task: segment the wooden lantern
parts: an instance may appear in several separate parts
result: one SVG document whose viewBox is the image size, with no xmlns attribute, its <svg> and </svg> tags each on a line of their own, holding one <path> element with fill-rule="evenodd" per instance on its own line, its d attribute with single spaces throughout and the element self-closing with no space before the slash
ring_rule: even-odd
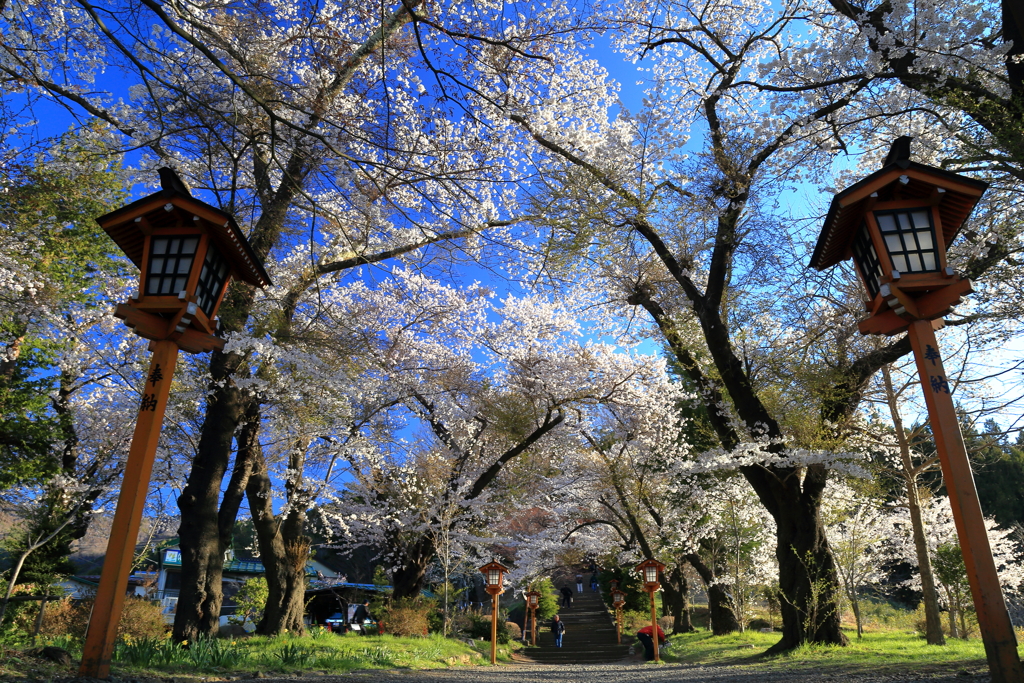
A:
<svg viewBox="0 0 1024 683">
<path fill-rule="evenodd" d="M 143 510 L 179 350 L 196 353 L 223 347 L 224 341 L 214 336 L 216 313 L 232 276 L 262 288 L 271 282 L 232 217 L 192 197 L 187 188 L 172 170 L 164 167 L 160 171 L 162 190 L 97 219 L 99 224 L 141 270 L 139 294 L 114 312 L 141 336 L 151 340 L 150 368 L 146 377 L 104 561 L 85 640 L 78 675 L 89 678 L 107 678 L 131 569 Z"/>
<path fill-rule="evenodd" d="M 138 296 L 118 306 L 115 314 L 142 337 L 156 341 L 173 340 L 184 351 L 196 353 L 222 347 L 224 341 L 212 336 L 216 329 L 216 314 L 232 277 L 259 287 L 269 286 L 270 279 L 233 217 L 193 197 L 170 169 L 160 169 L 163 189 L 97 219 L 98 223 L 141 271 Z"/>
<path fill-rule="evenodd" d="M 503 593 L 503 575 L 508 572 L 508 569 L 496 561 L 493 561 L 481 567 L 480 570 L 483 574 L 485 578 L 487 592 L 492 595 L 498 595 Z"/>
<path fill-rule="evenodd" d="M 834 196 L 810 264 L 820 271 L 852 258 L 858 275 L 865 289 L 868 318 L 860 323 L 861 333 L 891 335 L 905 331 L 913 320 L 934 320 L 942 317 L 972 289 L 970 281 L 959 277 L 947 263 L 945 252 L 986 189 L 987 183 L 910 161 L 910 138 L 904 136 L 896 140 L 882 168 Z"/>
<path fill-rule="evenodd" d="M 492 617 L 491 640 L 491 663 L 496 665 L 497 641 L 498 601 L 498 597 L 503 591 L 503 576 L 509 570 L 495 560 L 479 568 L 485 578 L 487 591 L 492 597 Z"/>
<path fill-rule="evenodd" d="M 660 587 L 660 573 L 667 567 L 663 564 L 653 559 L 646 559 L 635 568 L 640 575 L 644 583 L 644 588 L 649 592 L 657 591 Z"/>
<path fill-rule="evenodd" d="M 970 280 L 960 279 L 946 261 L 946 250 L 986 189 L 986 183 L 910 161 L 910 138 L 905 136 L 895 140 L 882 168 L 834 197 L 810 264 L 820 270 L 852 257 L 866 292 L 867 318 L 859 323 L 861 333 L 893 335 L 905 331 L 916 361 L 938 455 L 951 506 L 993 683 L 1018 683 L 1024 680 L 1024 671 L 1017 652 L 1016 638 L 1003 595 L 952 393 L 934 331 L 942 326 L 942 317 L 971 290 Z"/>
</svg>

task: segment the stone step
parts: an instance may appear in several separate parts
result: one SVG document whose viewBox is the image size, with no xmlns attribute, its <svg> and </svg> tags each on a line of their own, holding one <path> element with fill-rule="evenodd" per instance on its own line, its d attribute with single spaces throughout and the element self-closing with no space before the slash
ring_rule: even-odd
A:
<svg viewBox="0 0 1024 683">
<path fill-rule="evenodd" d="M 592 591 L 588 588 L 584 593 L 575 595 L 572 607 L 560 608 L 559 617 L 565 623 L 566 629 L 562 648 L 554 648 L 554 639 L 550 629 L 550 621 L 538 624 L 538 646 L 523 649 L 519 653 L 526 659 L 537 663 L 550 664 L 583 664 L 616 662 L 628 656 L 630 642 L 617 644 L 615 625 L 601 595 Z"/>
</svg>

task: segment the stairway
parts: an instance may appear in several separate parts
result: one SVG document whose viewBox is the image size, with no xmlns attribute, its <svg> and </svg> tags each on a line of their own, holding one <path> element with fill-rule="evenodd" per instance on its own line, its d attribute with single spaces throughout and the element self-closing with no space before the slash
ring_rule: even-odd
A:
<svg viewBox="0 0 1024 683">
<path fill-rule="evenodd" d="M 555 648 L 553 635 L 550 630 L 550 621 L 538 625 L 538 646 L 521 649 L 521 654 L 538 664 L 584 664 L 616 662 L 628 656 L 629 644 L 636 639 L 623 635 L 623 645 L 617 644 L 615 624 L 599 593 L 594 593 L 587 587 L 584 593 L 575 595 L 572 608 L 561 608 L 559 615 L 566 627 L 562 648 Z"/>
</svg>

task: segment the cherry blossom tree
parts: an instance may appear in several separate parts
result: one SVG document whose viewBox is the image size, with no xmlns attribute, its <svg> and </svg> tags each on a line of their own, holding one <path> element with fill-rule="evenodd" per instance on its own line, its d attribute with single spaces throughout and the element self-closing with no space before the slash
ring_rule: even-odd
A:
<svg viewBox="0 0 1024 683">
<path fill-rule="evenodd" d="M 784 634 L 776 649 L 786 649 L 807 641 L 844 644 L 836 602 L 839 583 L 818 510 L 828 476 L 824 459 L 797 454 L 803 444 L 791 443 L 786 416 L 773 398 L 788 388 L 761 372 L 778 347 L 768 342 L 781 321 L 793 318 L 783 305 L 791 254 L 800 252 L 772 217 L 772 201 L 781 187 L 802 177 L 804 169 L 826 160 L 835 128 L 845 126 L 840 114 L 870 82 L 870 78 L 846 78 L 844 65 L 831 63 L 814 77 L 780 57 L 779 45 L 797 43 L 800 32 L 812 31 L 821 52 L 832 49 L 837 36 L 805 16 L 815 9 L 803 3 L 744 3 L 729 7 L 714 3 L 635 3 L 624 6 L 622 30 L 616 39 L 621 49 L 651 62 L 653 80 L 643 111 L 608 122 L 594 115 L 582 131 L 557 128 L 542 111 L 525 107 L 508 114 L 535 138 L 549 168 L 552 191 L 539 198 L 559 248 L 587 264 L 620 314 L 629 305 L 643 311 L 701 397 L 722 450 L 716 457 L 738 467 L 776 521 Z M 826 396 L 803 393 L 802 400 L 818 407 L 824 421 L 837 423 L 854 408 L 861 380 L 852 377 Z M 702 132 L 701 144 L 685 147 L 690 126 Z M 576 208 L 582 204 L 594 208 L 580 215 Z"/>
<path fill-rule="evenodd" d="M 7 82 L 29 94 L 44 93 L 73 111 L 104 120 L 128 148 L 145 150 L 142 167 L 173 166 L 198 194 L 236 216 L 279 286 L 264 295 L 234 284 L 221 307 L 222 333 L 259 332 L 286 344 L 299 329 L 289 325 L 297 305 L 317 307 L 316 292 L 353 268 L 399 257 L 443 273 L 455 259 L 474 260 L 493 248 L 501 253 L 518 240 L 509 227 L 522 217 L 511 203 L 522 175 L 519 128 L 489 117 L 487 107 L 509 87 L 520 97 L 547 100 L 552 84 L 575 82 L 590 68 L 580 57 L 577 39 L 591 16 L 559 1 L 536 7 L 523 2 L 512 11 L 470 3 L 398 3 L 374 13 L 358 2 L 302 3 L 284 2 L 200 3 L 151 0 L 131 5 L 72 0 L 45 5 L 15 1 L 2 3 L 4 45 L 0 65 Z M 251 378 L 259 378 L 262 361 L 246 352 L 213 352 L 197 433 L 187 436 L 195 444 L 191 470 L 180 497 L 183 570 L 174 637 L 178 642 L 216 631 L 224 551 L 251 472 L 264 472 L 253 449 L 238 448 L 239 427 L 258 431 L 263 416 Z M 104 69 L 118 69 L 123 81 L 104 79 Z"/>
<path fill-rule="evenodd" d="M 935 567 L 935 576 L 938 589 L 943 597 L 949 614 L 949 628 L 951 637 L 967 638 L 970 632 L 967 615 L 974 611 L 954 521 L 949 501 L 945 496 L 935 496 L 923 508 L 923 516 L 929 532 L 928 539 L 929 554 Z M 999 578 L 1005 593 L 1012 597 L 1018 595 L 1024 582 L 1024 567 L 1021 563 L 1012 530 L 998 528 L 994 519 L 988 518 L 985 522 Z M 908 532 L 892 537 L 897 543 L 893 550 L 894 556 L 916 566 L 916 552 Z M 920 589 L 920 575 L 915 575 L 908 580 L 908 586 Z M 900 526 L 909 526 L 909 519 L 903 519 Z"/>
<path fill-rule="evenodd" d="M 887 508 L 845 484 L 837 483 L 829 488 L 825 505 L 829 522 L 827 530 L 836 560 L 836 567 L 855 618 L 858 638 L 863 638 L 863 621 L 860 608 L 860 591 L 866 585 L 877 582 L 883 577 L 885 562 L 891 553 L 887 546 L 896 530 L 894 510 Z"/>
<path fill-rule="evenodd" d="M 468 547 L 493 542 L 495 522 L 530 505 L 534 497 L 529 490 L 569 450 L 579 447 L 571 429 L 599 407 L 611 404 L 639 408 L 648 404 L 651 388 L 664 380 L 664 364 L 660 360 L 622 352 L 609 345 L 581 339 L 579 309 L 568 310 L 535 297 L 505 299 L 492 304 L 486 296 L 439 286 L 425 288 L 419 278 L 411 278 L 416 288 L 348 289 L 352 307 L 375 310 L 376 315 L 361 320 L 387 323 L 368 375 L 384 397 L 370 393 L 371 383 L 362 378 L 358 384 L 362 401 L 371 401 L 373 417 L 359 428 L 360 436 L 347 445 L 342 455 L 351 479 L 325 511 L 349 543 L 371 544 L 387 555 L 397 598 L 417 596 L 443 533 Z"/>
</svg>

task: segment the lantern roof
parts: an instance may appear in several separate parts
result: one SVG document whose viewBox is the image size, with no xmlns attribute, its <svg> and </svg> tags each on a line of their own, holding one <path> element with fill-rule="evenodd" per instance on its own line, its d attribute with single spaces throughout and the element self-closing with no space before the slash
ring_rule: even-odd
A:
<svg viewBox="0 0 1024 683">
<path fill-rule="evenodd" d="M 651 558 L 647 558 L 637 565 L 636 570 L 638 571 L 646 567 L 651 566 L 656 566 L 659 572 L 666 570 L 666 565 L 658 561 Z"/>
<path fill-rule="evenodd" d="M 497 569 L 503 573 L 507 573 L 509 571 L 507 567 L 504 566 L 495 560 L 488 563 L 481 567 L 480 566 L 480 571 L 485 574 L 489 571 L 493 569 Z"/>
<path fill-rule="evenodd" d="M 882 168 L 847 188 L 833 197 L 826 219 L 810 262 L 810 266 L 822 271 L 852 257 L 852 243 L 863 221 L 864 214 L 876 203 L 902 200 L 917 201 L 923 206 L 935 205 L 941 221 L 944 243 L 948 246 L 963 225 L 988 186 L 985 182 L 944 170 L 911 161 L 909 157 L 909 137 L 903 136 L 894 142 Z"/>
<path fill-rule="evenodd" d="M 163 189 L 98 218 L 98 223 L 137 267 L 142 268 L 143 248 L 145 234 L 140 224 L 148 230 L 172 227 L 191 227 L 200 222 L 228 263 L 234 277 L 257 287 L 270 286 L 271 279 L 232 216 L 190 195 L 180 180 L 175 186 L 165 182 Z"/>
</svg>

